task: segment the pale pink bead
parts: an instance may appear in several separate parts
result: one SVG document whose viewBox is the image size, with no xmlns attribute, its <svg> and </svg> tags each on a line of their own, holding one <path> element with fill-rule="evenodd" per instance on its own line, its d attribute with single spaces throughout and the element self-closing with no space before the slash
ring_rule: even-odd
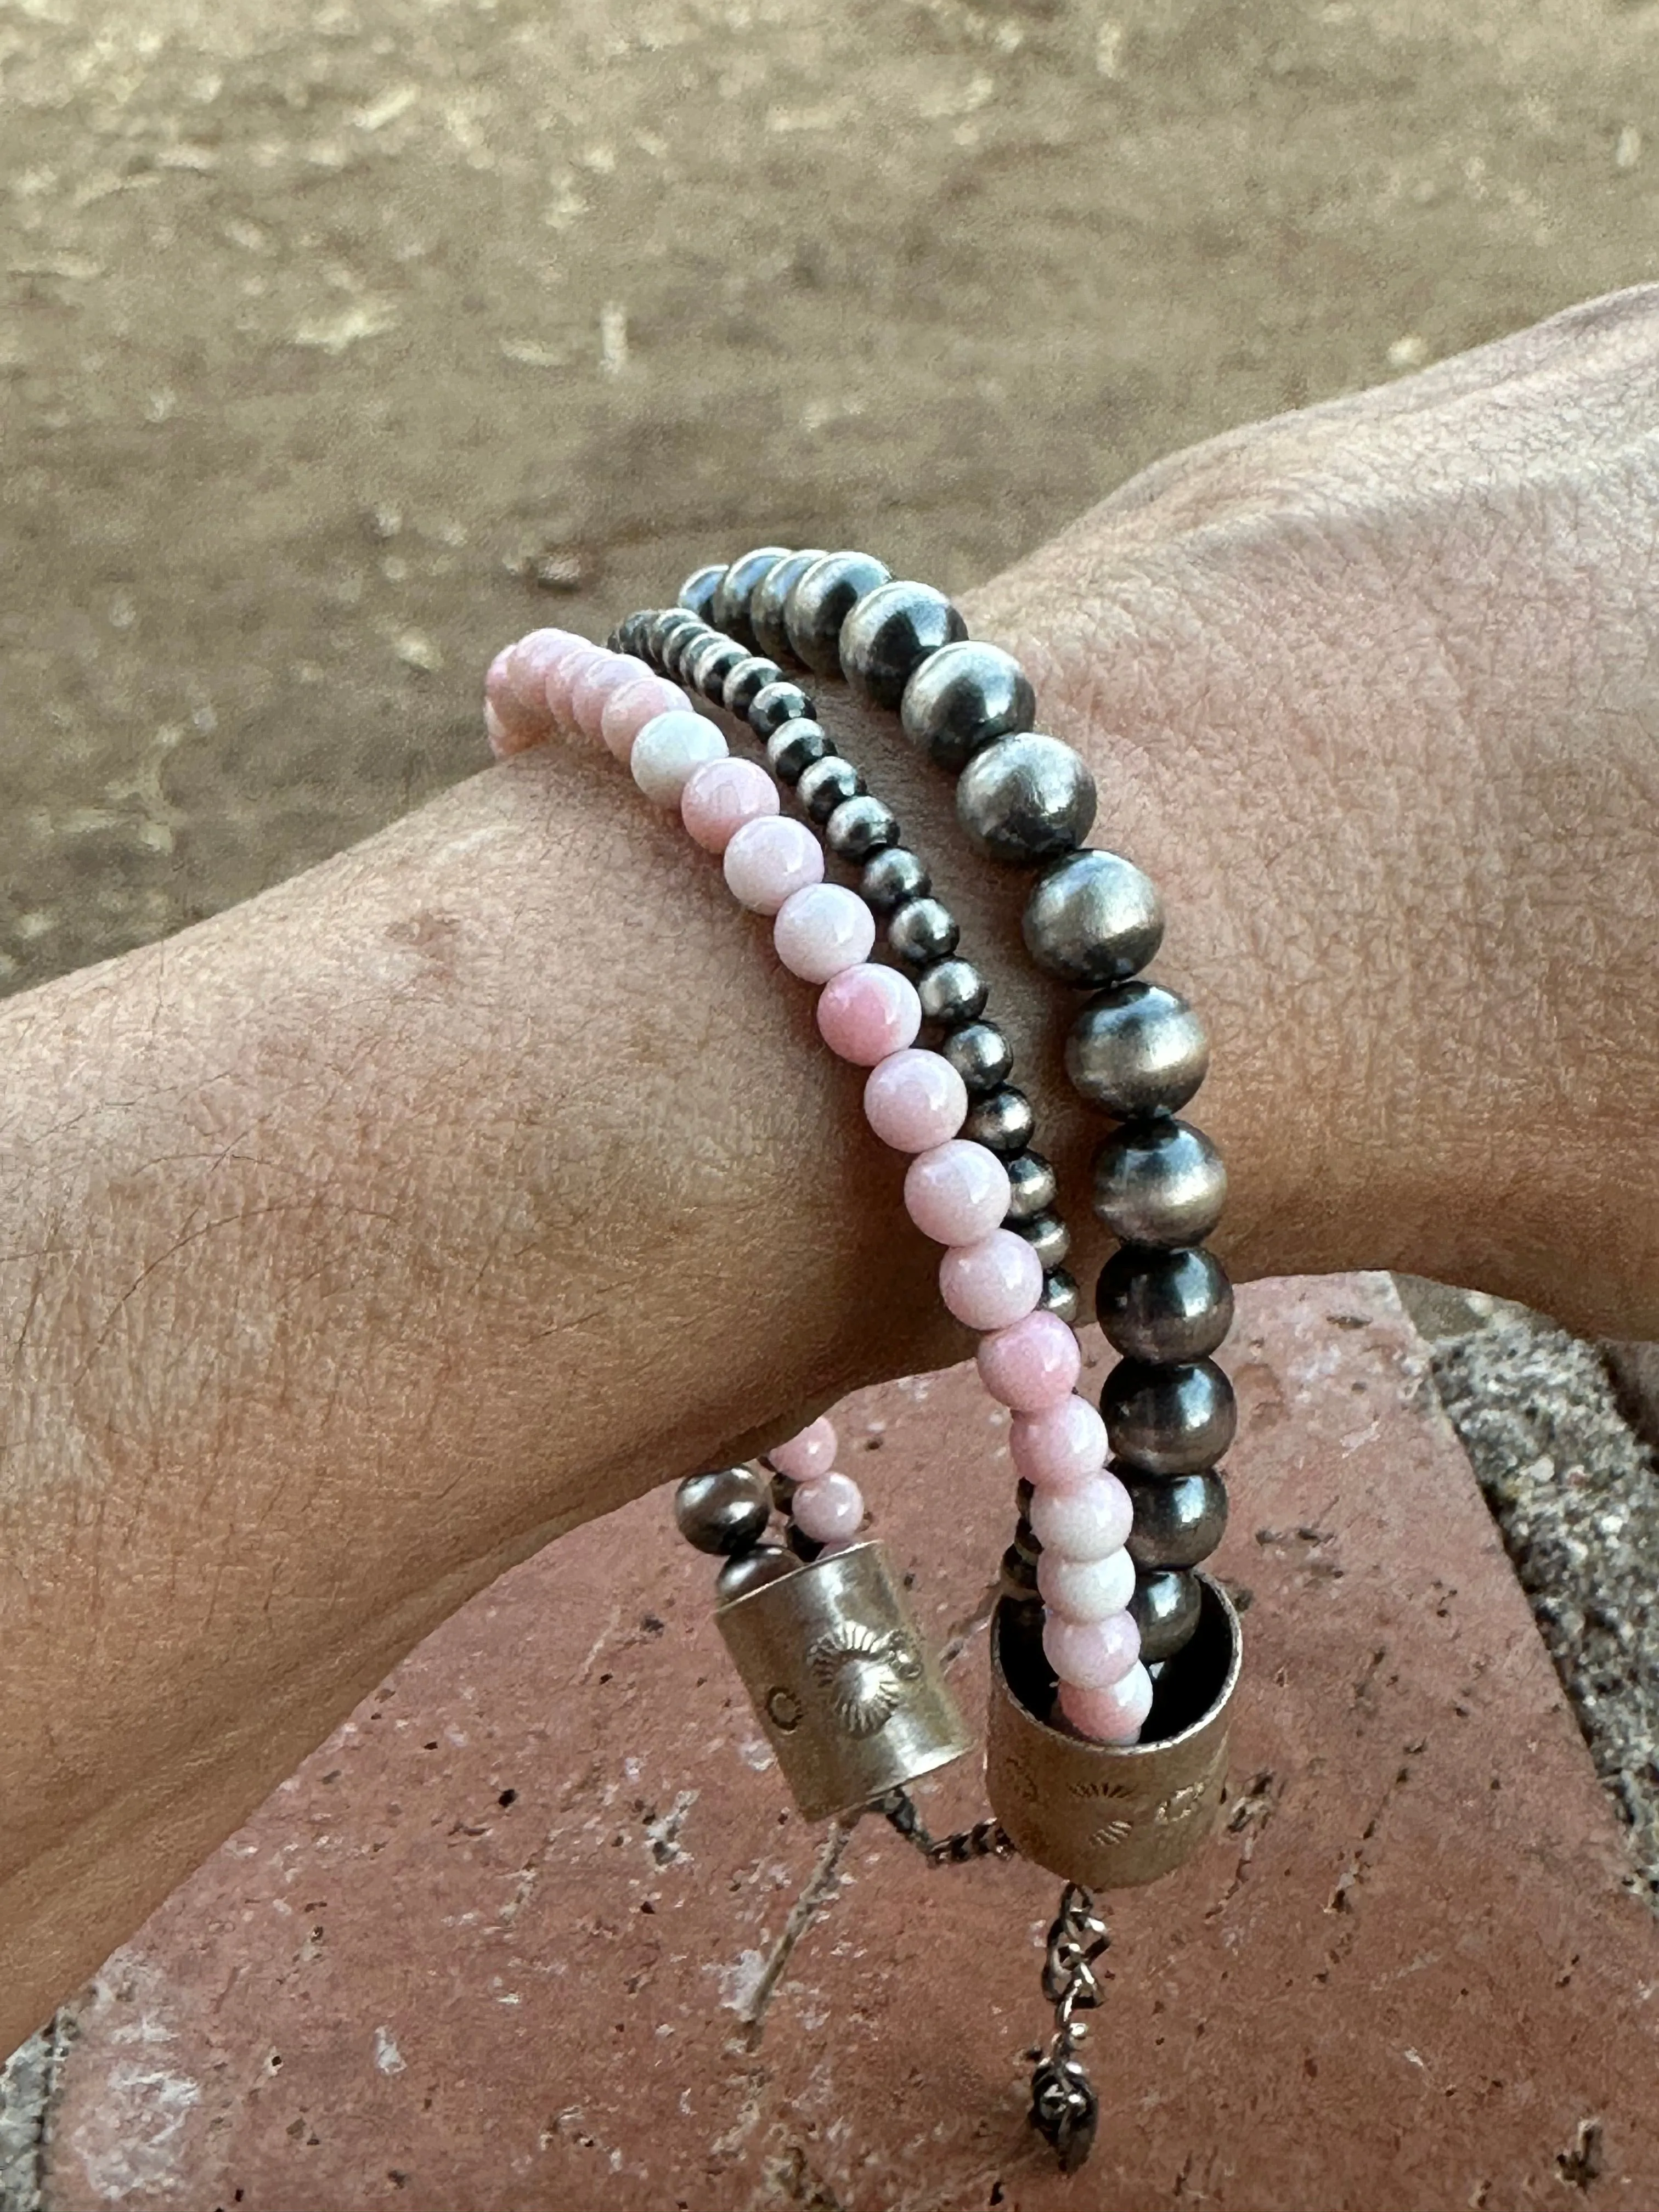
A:
<svg viewBox="0 0 1659 2212">
<path fill-rule="evenodd" d="M 1105 1424 L 1094 1405 L 1075 1394 L 1039 1412 L 1018 1415 L 1010 1425 L 1010 1452 L 1018 1474 L 1039 1488 L 1068 1489 L 1103 1470 L 1109 1453 Z"/>
<path fill-rule="evenodd" d="M 485 675 L 486 726 L 490 733 L 490 740 L 498 753 L 521 750 L 549 735 L 549 720 L 544 703 L 530 707 L 521 702 L 512 682 L 516 645 L 508 645 L 495 656 Z M 489 720 L 492 714 L 503 736 L 499 743 Z"/>
<path fill-rule="evenodd" d="M 504 758 L 526 748 L 526 740 L 515 737 L 505 723 L 491 702 L 486 697 L 483 710 L 483 718 L 486 734 L 493 754 L 498 758 Z"/>
<path fill-rule="evenodd" d="M 600 737 L 608 750 L 625 768 L 635 740 L 645 724 L 662 713 L 686 709 L 691 703 L 687 694 L 679 687 L 654 674 L 633 680 L 609 694 L 601 714 Z"/>
<path fill-rule="evenodd" d="M 961 1075 L 941 1054 L 925 1049 L 906 1048 L 879 1061 L 867 1079 L 864 1096 L 865 1115 L 871 1127 L 884 1142 L 901 1152 L 923 1153 L 956 1137 L 968 1110 L 968 1092 Z"/>
<path fill-rule="evenodd" d="M 571 684 L 572 716 L 580 732 L 596 743 L 601 742 L 604 709 L 611 699 L 641 679 L 655 680 L 653 672 L 647 663 L 634 657 L 607 653 L 605 660 L 590 665 Z"/>
<path fill-rule="evenodd" d="M 875 918 L 868 905 L 846 887 L 820 882 L 793 893 L 779 911 L 774 928 L 774 944 L 782 965 L 795 975 L 811 983 L 823 984 L 844 969 L 865 961 L 874 944 Z"/>
<path fill-rule="evenodd" d="M 870 1066 L 913 1043 L 921 1024 L 921 1003 L 913 983 L 893 969 L 866 963 L 846 969 L 829 981 L 819 994 L 816 1016 L 822 1036 L 836 1055 L 856 1065 Z"/>
<path fill-rule="evenodd" d="M 768 1451 L 764 1456 L 777 1473 L 797 1481 L 805 1481 L 827 1474 L 832 1468 L 838 1448 L 836 1431 L 829 1417 L 820 1417 L 793 1437 Z"/>
<path fill-rule="evenodd" d="M 629 755 L 629 771 L 636 785 L 654 805 L 678 811 L 686 782 L 699 766 L 727 757 L 727 740 L 711 720 L 689 710 L 676 709 L 656 715 L 641 729 Z"/>
<path fill-rule="evenodd" d="M 1100 1620 L 1078 1621 L 1051 1613 L 1045 1620 L 1042 1638 L 1044 1652 L 1060 1680 L 1085 1689 L 1104 1689 L 1121 1679 L 1139 1659 L 1139 1635 L 1135 1622 L 1127 1612 L 1116 1612 Z"/>
<path fill-rule="evenodd" d="M 723 854 L 734 833 L 747 823 L 777 815 L 781 804 L 774 779 L 757 763 L 736 757 L 707 762 L 694 770 L 680 795 L 681 820 L 694 840 L 711 854 Z"/>
<path fill-rule="evenodd" d="M 968 1246 L 981 1241 L 1001 1224 L 1010 1198 L 1010 1182 L 1005 1164 L 984 1146 L 955 1138 L 917 1156 L 909 1164 L 904 1181 L 905 1207 L 915 1226 L 932 1240 L 951 1246 Z"/>
<path fill-rule="evenodd" d="M 1028 1510 L 1031 1527 L 1042 1547 L 1076 1560 L 1091 1561 L 1103 1559 L 1125 1546 L 1133 1523 L 1133 1502 L 1121 1480 L 1107 1470 L 1073 1487 L 1064 1491 L 1036 1491 Z"/>
<path fill-rule="evenodd" d="M 594 649 L 574 633 L 554 628 L 543 628 L 526 634 L 510 650 L 507 677 L 507 687 L 526 712 L 545 719 L 547 713 L 545 685 L 549 672 L 577 653 Z"/>
<path fill-rule="evenodd" d="M 1014 1232 L 1000 1228 L 975 1243 L 949 1249 L 941 1258 L 939 1279 L 942 1301 L 956 1318 L 978 1331 L 1006 1327 L 1034 1310 L 1042 1290 L 1042 1266 L 1031 1245 Z"/>
<path fill-rule="evenodd" d="M 856 1534 L 865 1518 L 865 1502 L 857 1483 L 842 1473 L 831 1472 L 800 1484 L 791 1499 L 790 1513 L 803 1534 L 818 1543 L 842 1543 Z"/>
<path fill-rule="evenodd" d="M 573 696 L 574 684 L 589 668 L 609 658 L 603 648 L 589 645 L 571 649 L 551 661 L 546 668 L 543 687 L 546 711 L 561 731 L 570 732 L 575 727 Z"/>
<path fill-rule="evenodd" d="M 823 878 L 824 858 L 821 843 L 805 824 L 788 817 L 775 816 L 753 820 L 739 827 L 728 842 L 722 860 L 727 887 L 745 908 L 765 915 L 775 915 L 795 892 Z"/>
<path fill-rule="evenodd" d="M 1115 1682 L 1102 1689 L 1090 1689 L 1062 1681 L 1058 1698 L 1061 1712 L 1079 1733 L 1108 1744 L 1129 1745 L 1135 1742 L 1150 1712 L 1153 1697 L 1153 1683 L 1146 1667 L 1137 1662 Z"/>
<path fill-rule="evenodd" d="M 1045 1549 L 1037 1561 L 1037 1587 L 1046 1604 L 1057 1614 L 1076 1621 L 1098 1620 L 1127 1609 L 1135 1586 L 1135 1565 L 1127 1548 L 1121 1547 L 1096 1560 L 1079 1560 Z"/>
<path fill-rule="evenodd" d="M 1039 1310 L 982 1339 L 975 1360 L 982 1382 L 988 1394 L 1017 1413 L 1035 1413 L 1056 1404 L 1073 1392 L 1081 1370 L 1081 1355 L 1074 1329 L 1056 1315 Z"/>
</svg>

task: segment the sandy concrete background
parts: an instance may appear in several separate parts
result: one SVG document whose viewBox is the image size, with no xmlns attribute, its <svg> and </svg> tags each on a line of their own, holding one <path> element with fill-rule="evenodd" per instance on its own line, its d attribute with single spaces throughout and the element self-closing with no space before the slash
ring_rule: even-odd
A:
<svg viewBox="0 0 1659 2212">
<path fill-rule="evenodd" d="M 664 592 L 694 561 L 755 541 L 863 542 L 954 588 L 988 574 L 1148 459 L 1222 426 L 1378 379 L 1659 270 L 1659 8 L 1601 0 L 850 0 L 691 1 L 17 0 L 0 9 L 3 592 L 0 614 L 0 984 L 21 985 L 174 927 L 325 854 L 479 762 L 473 701 L 494 644 L 547 615 L 601 631 L 623 605 Z"/>
</svg>

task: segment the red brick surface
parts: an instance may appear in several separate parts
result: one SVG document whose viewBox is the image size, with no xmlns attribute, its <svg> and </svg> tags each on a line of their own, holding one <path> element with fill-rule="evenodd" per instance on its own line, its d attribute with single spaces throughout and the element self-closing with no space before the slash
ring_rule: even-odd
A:
<svg viewBox="0 0 1659 2212">
<path fill-rule="evenodd" d="M 1106 2111 L 1095 2162 L 1072 2183 L 1054 2177 L 1024 2125 L 1025 2050 L 1045 2028 L 1036 1968 L 1055 1885 L 1022 1864 L 930 1872 L 876 1822 L 857 1828 L 837 1862 L 789 1811 L 711 1625 L 708 1565 L 674 1540 L 664 1496 L 643 1500 L 510 1575 L 432 1638 L 106 1967 L 86 2004 L 53 2125 L 47 2209 L 245 2206 L 247 2212 L 477 2212 L 803 2205 L 853 2212 L 1200 2205 L 1235 2212 L 1498 2212 L 1527 2204 L 1659 2206 L 1659 1931 L 1627 1893 L 1618 1832 L 1465 1463 L 1424 1383 L 1421 1348 L 1381 1277 L 1258 1286 L 1229 1349 L 1243 1412 L 1223 1574 L 1249 1591 L 1248 1670 L 1224 1831 L 1182 1875 L 1109 1903 L 1115 1978 L 1095 2033 Z M 965 1371 L 864 1395 L 842 1412 L 849 1454 L 935 1635 L 975 1619 L 1006 1533 L 1012 1481 L 1002 1427 Z M 921 1793 L 935 1826 L 979 1809 L 972 1761 Z M 971 1636 L 957 1671 L 969 1710 L 983 1703 L 983 1635 Z"/>
</svg>

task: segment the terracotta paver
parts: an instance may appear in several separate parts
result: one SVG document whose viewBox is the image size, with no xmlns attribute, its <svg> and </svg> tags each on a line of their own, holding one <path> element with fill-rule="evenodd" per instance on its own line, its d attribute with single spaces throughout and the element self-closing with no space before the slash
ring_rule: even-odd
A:
<svg viewBox="0 0 1659 2212">
<path fill-rule="evenodd" d="M 1045 2029 L 1036 1968 L 1055 1885 L 1023 1865 L 930 1872 L 878 1823 L 861 1825 L 837 1856 L 787 1810 L 711 1623 L 708 1565 L 675 1540 L 663 1496 L 643 1500 L 507 1576 L 426 1644 L 106 1966 L 87 2002 L 53 2121 L 47 2209 L 240 2206 L 249 2212 L 477 2212 L 807 2205 L 825 2212 L 1198 2205 L 1236 2212 L 1506 2212 L 1517 2206 L 1659 2206 L 1659 1929 L 1628 1893 L 1616 1827 L 1462 1457 L 1423 1383 L 1423 1350 L 1381 1277 L 1258 1285 L 1229 1350 L 1244 1411 L 1223 1574 L 1249 1592 L 1249 1660 L 1224 1832 L 1181 1876 L 1109 1904 L 1115 1978 L 1096 2033 L 1107 2108 L 1095 2162 L 1073 2182 L 1055 2177 L 1024 2125 L 1025 2050 Z M 1003 1538 L 1010 1482 L 1005 1443 L 969 1371 L 865 1395 L 842 1412 L 852 1457 L 933 1633 L 973 1621 Z M 971 1761 L 921 1794 L 936 1827 L 979 1809 Z M 969 1709 L 982 1705 L 983 1636 L 970 1635 L 957 1672 Z"/>
</svg>

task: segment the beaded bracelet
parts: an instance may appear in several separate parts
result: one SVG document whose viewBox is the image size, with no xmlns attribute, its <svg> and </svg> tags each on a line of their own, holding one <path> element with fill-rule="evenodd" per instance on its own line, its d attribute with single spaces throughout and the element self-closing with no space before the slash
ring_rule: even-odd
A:
<svg viewBox="0 0 1659 2212">
<path fill-rule="evenodd" d="M 1218 1585 L 1192 1572 L 1224 1525 L 1225 1492 L 1212 1464 L 1232 1436 L 1231 1393 L 1207 1357 L 1225 1334 L 1231 1297 L 1217 1263 L 1194 1245 L 1219 1212 L 1221 1168 L 1206 1141 L 1173 1117 L 1202 1079 L 1207 1054 L 1198 1020 L 1176 994 L 1130 980 L 1157 949 L 1162 915 L 1148 880 L 1117 855 L 1076 850 L 1094 817 L 1093 781 L 1071 750 L 1032 729 L 1032 690 L 1010 656 L 968 640 L 958 612 L 928 587 L 896 582 L 870 556 L 763 550 L 689 579 L 678 607 L 629 617 L 603 650 L 560 631 L 538 631 L 496 658 L 486 682 L 486 722 L 497 752 L 517 751 L 562 726 L 604 740 L 657 804 L 676 805 L 744 903 L 770 915 L 783 963 L 822 986 L 818 1024 L 833 1049 L 868 1066 L 866 1116 L 884 1140 L 912 1154 L 906 1205 L 920 1227 L 946 1245 L 940 1284 L 952 1311 L 987 1329 L 978 1363 L 989 1389 L 1011 1407 L 1021 1511 L 993 1631 L 994 1693 L 988 1779 L 998 1818 L 935 1844 L 902 1787 L 963 1748 L 954 1709 L 930 1668 L 876 1546 L 854 1541 L 865 1510 L 856 1484 L 833 1471 L 834 1428 L 821 1421 L 769 1454 L 772 1474 L 726 1468 L 682 1483 L 676 1513 L 694 1543 L 722 1555 L 717 1617 L 803 1810 L 852 1813 L 872 1802 L 937 1863 L 1017 1847 L 1067 1877 L 1044 1977 L 1057 2031 L 1033 2081 L 1033 2118 L 1071 2166 L 1086 2154 L 1098 2107 L 1076 2056 L 1105 1933 L 1083 1884 L 1146 1881 L 1183 1858 L 1211 1825 L 1220 1797 L 1227 1711 L 1238 1669 L 1237 1621 Z M 1095 1210 L 1128 1243 L 1101 1275 L 1097 1310 L 1121 1359 L 1095 1410 L 1077 1396 L 1076 1304 L 1050 1165 L 1030 1149 L 1030 1103 L 1006 1083 L 1012 1054 L 923 866 L 781 666 L 784 659 L 848 679 L 869 704 L 898 708 L 908 736 L 960 776 L 957 811 L 973 842 L 994 860 L 1042 867 L 1023 934 L 1045 973 L 1095 991 L 1066 1043 L 1073 1083 L 1121 1124 L 1096 1158 Z M 823 851 L 804 825 L 780 818 L 777 783 L 729 747 L 668 677 L 678 676 L 754 731 L 835 857 L 860 869 L 860 897 L 823 881 Z M 807 1728 L 816 1686 L 833 1735 L 894 1740 L 840 1779 L 844 1803 L 820 1802 L 823 1746 Z M 878 919 L 915 981 L 868 962 Z M 774 1504 L 792 1521 L 788 1550 L 764 1540 Z M 939 1053 L 913 1048 L 924 1015 L 943 1035 Z M 1098 1818 L 1103 1797 L 1139 1813 Z"/>
</svg>

